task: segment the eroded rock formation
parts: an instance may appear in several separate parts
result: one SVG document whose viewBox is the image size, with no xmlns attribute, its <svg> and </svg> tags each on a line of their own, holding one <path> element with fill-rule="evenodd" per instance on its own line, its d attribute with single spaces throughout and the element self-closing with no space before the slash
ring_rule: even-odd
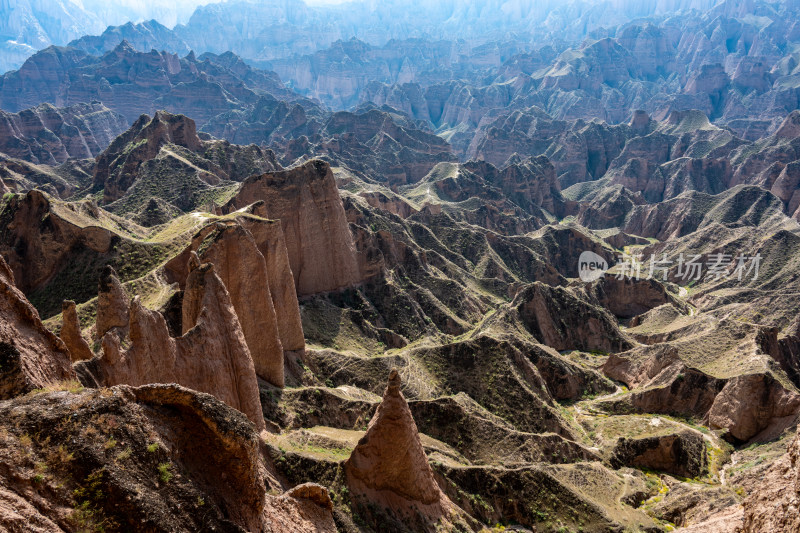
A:
<svg viewBox="0 0 800 533">
<path fill-rule="evenodd" d="M 122 350 L 118 333 L 112 330 L 103 335 L 103 355 L 90 362 L 100 382 L 105 385 L 127 384 L 135 386 L 156 383 L 177 383 L 193 389 L 211 394 L 244 413 L 258 429 L 264 429 L 265 425 L 261 409 L 254 365 L 228 291 L 210 263 L 197 266 L 188 275 L 183 301 L 183 319 L 187 329 L 183 337 L 171 338 L 164 318 L 159 312 L 147 310 L 136 297 L 131 303 L 129 313 L 130 347 Z"/>
<path fill-rule="evenodd" d="M 98 286 L 97 315 L 95 328 L 96 338 L 102 339 L 107 332 L 117 329 L 119 337 L 124 338 L 127 334 L 130 317 L 129 310 L 130 300 L 117 275 L 116 271 L 110 266 L 106 266 L 101 275 Z"/>
<path fill-rule="evenodd" d="M 212 396 L 171 384 L 136 387 L 118 386 L 103 390 L 86 389 L 75 392 L 58 391 L 25 396 L 1 405 L 0 459 L 6 467 L 0 473 L 0 528 L 12 531 L 70 531 L 78 523 L 103 523 L 105 527 L 121 530 L 200 530 L 205 529 L 289 532 L 299 531 L 336 532 L 326 489 L 319 487 L 298 488 L 285 494 L 262 456 L 260 437 L 246 417 Z M 48 473 L 33 479 L 25 472 L 36 463 Z M 132 490 L 140 496 L 133 498 L 127 496 Z M 37 491 L 46 491 L 47 498 L 40 497 Z"/>
<path fill-rule="evenodd" d="M 623 438 L 618 440 L 612 452 L 611 462 L 614 467 L 626 466 L 640 467 L 667 472 L 679 476 L 691 478 L 698 477 L 707 472 L 708 464 L 705 442 L 701 434 L 688 430 L 680 433 L 649 437 L 627 439 Z"/>
<path fill-rule="evenodd" d="M 777 533 L 788 533 L 800 530 L 800 475 L 800 433 L 798 433 L 786 452 L 765 474 L 761 483 L 757 488 L 743 503 L 744 515 L 742 533 L 758 533 L 767 531 Z"/>
<path fill-rule="evenodd" d="M 199 253 L 198 261 L 213 262 L 229 291 L 254 361 L 258 375 L 277 386 L 282 387 L 284 382 L 283 369 L 284 351 L 303 352 L 305 344 L 297 297 L 280 221 L 272 221 L 243 213 L 232 221 L 218 222 L 205 226 L 193 238 L 188 247 L 165 265 L 166 277 L 185 288 L 192 254 Z M 192 323 L 184 321 L 183 332 L 187 331 Z"/>
<path fill-rule="evenodd" d="M 244 181 L 238 194 L 222 209 L 227 212 L 238 210 L 260 200 L 264 202 L 265 213 L 268 218 L 281 220 L 291 267 L 298 295 L 308 295 L 348 287 L 361 281 L 353 239 L 330 166 L 321 160 L 313 160 L 293 169 L 250 177 Z"/>
<path fill-rule="evenodd" d="M 435 531 L 438 524 L 449 524 L 464 519 L 458 514 L 464 514 L 442 492 L 437 484 L 421 443 L 417 428 L 410 410 L 400 390 L 401 382 L 397 369 L 391 371 L 383 399 L 363 436 L 345 464 L 348 484 L 353 494 L 361 496 L 372 502 L 388 507 L 421 530 Z"/>
<path fill-rule="evenodd" d="M 94 355 L 88 343 L 82 335 L 80 324 L 77 313 L 76 306 L 74 301 L 66 300 L 62 307 L 62 325 L 60 333 L 60 337 L 69 351 L 72 362 L 92 359 Z"/>
<path fill-rule="evenodd" d="M 74 380 L 76 376 L 70 364 L 70 355 L 65 344 L 42 324 L 38 313 L 15 285 L 13 273 L 3 258 L 0 257 L 0 333 L 0 399 L 6 399 L 65 380 Z"/>
</svg>

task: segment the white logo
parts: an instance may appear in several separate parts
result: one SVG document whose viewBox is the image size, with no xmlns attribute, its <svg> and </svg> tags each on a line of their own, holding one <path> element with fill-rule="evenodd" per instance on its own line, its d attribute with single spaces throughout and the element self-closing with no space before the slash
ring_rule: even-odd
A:
<svg viewBox="0 0 800 533">
<path fill-rule="evenodd" d="M 604 258 L 593 252 L 589 251 L 583 251 L 579 258 L 579 277 L 584 282 L 591 282 L 600 278 L 608 268 L 608 264 Z"/>
</svg>

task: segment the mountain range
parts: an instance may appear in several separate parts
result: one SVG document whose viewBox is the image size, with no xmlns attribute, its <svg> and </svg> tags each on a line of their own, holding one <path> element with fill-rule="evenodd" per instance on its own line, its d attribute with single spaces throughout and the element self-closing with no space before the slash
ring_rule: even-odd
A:
<svg viewBox="0 0 800 533">
<path fill-rule="evenodd" d="M 574 532 L 797 533 L 800 501 L 800 130 L 800 2 L 762 0 L 554 1 L 513 0 L 314 3 L 289 0 L 191 5 L 61 3 L 0 4 L 6 19 L 6 46 L 16 47 L 0 84 L 0 531 L 442 532 Z"/>
</svg>

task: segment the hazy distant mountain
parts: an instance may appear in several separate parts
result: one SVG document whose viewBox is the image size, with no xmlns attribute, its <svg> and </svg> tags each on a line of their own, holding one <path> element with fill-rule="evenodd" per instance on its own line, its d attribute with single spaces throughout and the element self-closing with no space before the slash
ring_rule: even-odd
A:
<svg viewBox="0 0 800 533">
<path fill-rule="evenodd" d="M 25 59 L 37 51 L 50 45 L 63 45 L 81 36 L 98 34 L 110 25 L 121 25 L 130 21 L 136 23 L 146 20 L 155 19 L 170 27 L 177 23 L 187 21 L 194 7 L 209 0 L 175 0 L 163 3 L 148 2 L 143 0 L 120 0 L 112 3 L 102 0 L 0 0 L 0 73 L 19 67 Z"/>
<path fill-rule="evenodd" d="M 560 0 L 449 0 L 424 2 L 359 0 L 330 5 L 300 0 L 235 0 L 212 4 L 205 0 L 180 0 L 158 5 L 140 0 L 123 0 L 111 4 L 97 0 L 4 0 L 0 5 L 0 16 L 6 27 L 0 33 L 4 53 L 0 61 L 0 70 L 16 68 L 35 51 L 51 44 L 62 45 L 83 35 L 99 35 L 109 26 L 101 40 L 79 41 L 78 46 L 89 52 L 100 53 L 113 49 L 123 37 L 132 43 L 145 42 L 155 48 L 178 52 L 193 49 L 196 53 L 233 51 L 247 60 L 270 60 L 311 53 L 329 46 L 336 41 L 357 38 L 371 45 L 382 46 L 392 39 L 420 38 L 485 42 L 510 38 L 579 41 L 595 29 L 621 24 L 639 17 L 662 17 L 691 9 L 706 10 L 714 6 L 714 0 L 574 0 L 565 2 Z M 152 20 L 175 31 L 162 31 L 153 37 Z"/>
</svg>

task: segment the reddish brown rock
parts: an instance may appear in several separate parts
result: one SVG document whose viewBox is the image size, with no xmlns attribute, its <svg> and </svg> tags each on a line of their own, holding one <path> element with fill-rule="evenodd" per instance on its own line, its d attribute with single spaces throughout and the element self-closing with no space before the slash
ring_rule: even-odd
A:
<svg viewBox="0 0 800 533">
<path fill-rule="evenodd" d="M 124 384 L 141 385 L 156 383 L 176 383 L 203 392 L 209 393 L 242 412 L 261 430 L 266 426 L 262 414 L 254 365 L 228 292 L 210 263 L 196 268 L 188 276 L 183 303 L 183 318 L 193 325 L 181 338 L 171 338 L 164 318 L 160 313 L 143 308 L 137 297 L 130 305 L 130 348 L 121 351 L 114 331 L 107 332 L 103 340 L 104 356 L 98 360 L 100 379 L 106 385 Z"/>
<path fill-rule="evenodd" d="M 280 221 L 259 219 L 251 217 L 241 216 L 235 220 L 249 231 L 255 241 L 257 247 L 265 259 L 269 281 L 271 295 L 281 343 L 285 351 L 302 351 L 305 347 L 305 342 L 296 291 L 294 289 L 294 281 L 283 231 Z"/>
<path fill-rule="evenodd" d="M 145 161 L 155 158 L 165 144 L 176 144 L 192 150 L 198 150 L 202 143 L 197 135 L 194 121 L 181 115 L 174 115 L 164 112 L 158 112 L 151 118 L 143 114 L 127 131 L 115 139 L 111 145 L 98 156 L 93 178 L 95 188 L 103 190 L 103 202 L 109 203 L 122 197 L 127 189 L 136 179 L 139 166 Z"/>
<path fill-rule="evenodd" d="M 425 504 L 430 504 L 440 501 L 441 494 L 419 439 L 417 428 L 407 404 L 400 390 L 401 381 L 397 370 L 392 370 L 383 400 L 358 445 L 347 462 L 346 467 L 349 476 L 371 489 L 378 491 L 391 491 L 407 499 Z"/>
<path fill-rule="evenodd" d="M 330 500 L 326 488 L 310 483 L 301 485 L 280 496 L 268 496 L 262 518 L 263 523 L 268 525 L 268 530 L 277 533 L 294 533 L 299 531 L 321 533 L 337 533 L 337 528 L 330 509 L 323 500 L 310 493 L 309 486 L 314 485 L 323 491 L 329 506 Z"/>
<path fill-rule="evenodd" d="M 313 502 L 324 509 L 333 510 L 333 503 L 326 488 L 316 483 L 305 483 L 292 488 L 286 494 L 291 497 L 300 500 L 308 500 Z"/>
<path fill-rule="evenodd" d="M 800 408 L 800 394 L 787 389 L 769 373 L 737 376 L 728 381 L 715 400 L 708 414 L 709 427 L 714 428 L 727 428 L 733 437 L 742 441 L 747 441 L 770 427 L 785 427 L 797 419 Z"/>
<path fill-rule="evenodd" d="M 800 530 L 800 431 L 784 455 L 767 471 L 760 486 L 743 502 L 744 514 L 742 533 L 795 533 Z"/>
<path fill-rule="evenodd" d="M 4 259 L 0 256 L 0 399 L 7 399 L 59 381 L 77 379 L 70 363 L 70 356 L 65 344 L 42 324 L 38 313 L 21 292 L 14 286 L 14 276 Z"/>
<path fill-rule="evenodd" d="M 451 502 L 438 486 L 422 446 L 417 428 L 407 403 L 400 390 L 401 381 L 397 370 L 392 370 L 383 399 L 363 436 L 345 464 L 348 485 L 356 498 L 362 497 L 373 504 L 390 509 L 403 518 L 412 521 L 416 531 L 437 531 L 436 524 L 455 522 L 463 512 Z"/>
<path fill-rule="evenodd" d="M 708 461 L 705 442 L 702 434 L 687 430 L 680 433 L 649 437 L 628 439 L 624 438 L 619 438 L 612 452 L 611 463 L 616 469 L 623 466 L 642 467 L 667 472 L 671 474 L 690 478 L 698 477 L 708 472 Z"/>
<path fill-rule="evenodd" d="M 256 374 L 279 388 L 284 386 L 283 349 L 281 344 L 265 258 L 258 249 L 252 235 L 240 225 L 234 222 L 217 224 L 213 233 L 206 238 L 201 246 L 203 250 L 200 258 L 203 262 L 214 263 L 216 271 L 227 289 L 243 332 L 255 366 Z M 195 325 L 189 317 L 184 316 L 183 329 L 184 334 Z M 187 286 L 186 298 L 189 294 Z"/>
<path fill-rule="evenodd" d="M 130 300 L 117 276 L 116 271 L 108 264 L 104 269 L 99 281 L 98 290 L 96 329 L 96 335 L 99 340 L 109 331 L 118 327 L 120 337 L 125 337 L 129 323 L 129 312 Z"/>
<path fill-rule="evenodd" d="M 334 290 L 354 285 L 361 280 L 353 239 L 330 166 L 321 160 L 313 160 L 289 170 L 254 176 L 244 181 L 238 194 L 223 208 L 223 212 L 233 212 L 262 199 L 268 218 L 281 220 L 297 294 L 301 296 Z"/>
<path fill-rule="evenodd" d="M 0 251 L 7 260 L 10 267 L 14 272 L 18 288 L 27 294 L 45 285 L 64 265 L 68 260 L 69 254 L 76 249 L 83 249 L 89 254 L 107 254 L 111 249 L 112 233 L 98 224 L 84 227 L 76 224 L 62 204 L 53 200 L 39 190 L 33 190 L 23 195 L 17 195 L 9 199 L 4 210 L 12 218 L 5 226 L 6 230 L 0 242 Z M 76 204 L 75 208 L 88 209 L 92 208 L 87 204 Z M 63 300 L 59 300 L 57 310 Z"/>
<path fill-rule="evenodd" d="M 245 416 L 213 397 L 171 383 L 133 388 L 129 386 L 29 394 L 0 404 L 0 531 L 47 533 L 78 530 L 75 524 L 102 522 L 109 531 L 268 531 L 276 533 L 315 532 L 336 533 L 326 489 L 309 484 L 275 497 L 267 493 L 283 489 L 264 460 L 261 437 Z M 32 464 L 47 465 L 46 474 L 32 478 L 30 468 Z M 87 478 L 92 484 L 92 493 L 86 493 Z M 90 519 L 81 511 L 91 505 Z"/>
<path fill-rule="evenodd" d="M 60 333 L 60 337 L 67 347 L 69 351 L 72 361 L 91 360 L 94 356 L 87 341 L 83 338 L 77 314 L 75 302 L 70 300 L 63 302 L 62 313 L 62 327 Z"/>
<path fill-rule="evenodd" d="M 199 264 L 200 260 L 214 263 L 229 291 L 255 363 L 258 375 L 277 386 L 283 386 L 283 351 L 303 352 L 305 345 L 296 292 L 280 223 L 244 214 L 231 221 L 214 223 L 204 227 L 194 236 L 190 245 L 180 254 L 166 264 L 165 269 L 169 281 L 185 286 L 192 255 L 199 249 L 203 257 L 194 260 Z M 193 323 L 184 321 L 183 331 L 188 330 Z"/>
</svg>

